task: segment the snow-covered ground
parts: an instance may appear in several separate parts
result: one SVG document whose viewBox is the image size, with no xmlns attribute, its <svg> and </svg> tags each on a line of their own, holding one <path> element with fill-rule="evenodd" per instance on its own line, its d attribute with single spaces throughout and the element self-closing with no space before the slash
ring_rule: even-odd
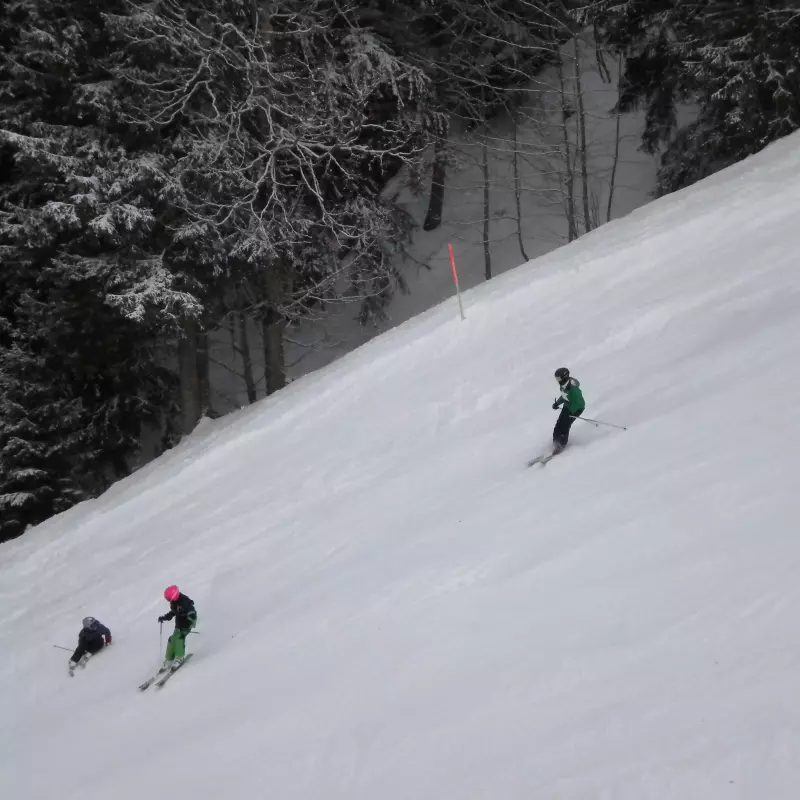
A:
<svg viewBox="0 0 800 800">
<path fill-rule="evenodd" d="M 264 798 L 287 800 L 795 800 L 800 784 L 799 485 L 794 457 L 800 433 L 794 402 L 799 393 L 800 289 L 796 261 L 800 246 L 800 137 L 796 135 L 701 184 L 647 206 L 531 264 L 466 293 L 463 324 L 451 299 L 265 401 L 213 423 L 105 494 L 0 547 L 0 797 L 12 800 L 102 800 Z M 200 635 L 189 639 L 196 658 L 159 693 L 135 689 L 161 662 L 157 617 L 167 609 L 160 593 L 175 581 L 198 603 Z M 627 432 L 576 424 L 570 449 L 543 468 L 524 465 L 547 444 L 553 421 L 554 369 L 566 363 L 583 383 L 590 416 L 628 425 Z M 71 646 L 86 613 L 111 626 L 116 643 L 70 680 L 63 646 Z"/>
</svg>

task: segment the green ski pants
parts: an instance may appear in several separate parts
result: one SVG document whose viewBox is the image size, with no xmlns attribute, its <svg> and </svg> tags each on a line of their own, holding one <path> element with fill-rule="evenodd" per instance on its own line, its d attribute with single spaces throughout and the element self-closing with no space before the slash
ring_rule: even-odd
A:
<svg viewBox="0 0 800 800">
<path fill-rule="evenodd" d="M 189 634 L 191 630 L 180 630 L 176 629 L 168 639 L 165 658 L 170 661 L 176 658 L 184 658 L 186 646 L 186 638 Z"/>
</svg>

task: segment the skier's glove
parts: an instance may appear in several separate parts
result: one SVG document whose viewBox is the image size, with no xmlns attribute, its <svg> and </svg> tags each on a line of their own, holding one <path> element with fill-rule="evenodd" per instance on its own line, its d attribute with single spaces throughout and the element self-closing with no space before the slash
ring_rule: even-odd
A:
<svg viewBox="0 0 800 800">
<path fill-rule="evenodd" d="M 558 401 L 557 401 L 553 403 L 552 407 L 555 411 L 556 410 L 559 408 L 559 404 Z"/>
<path fill-rule="evenodd" d="M 160 623 L 167 621 L 167 620 L 166 616 L 159 616 L 158 621 Z"/>
</svg>

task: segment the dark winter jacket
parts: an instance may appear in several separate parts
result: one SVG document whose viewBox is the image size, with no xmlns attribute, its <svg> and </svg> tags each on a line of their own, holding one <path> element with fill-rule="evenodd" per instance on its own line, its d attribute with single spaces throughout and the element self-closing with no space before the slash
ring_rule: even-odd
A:
<svg viewBox="0 0 800 800">
<path fill-rule="evenodd" d="M 197 615 L 193 601 L 187 595 L 181 594 L 177 600 L 170 603 L 170 612 L 162 617 L 165 622 L 175 618 L 175 627 L 179 630 L 190 630 L 196 625 Z"/>
<path fill-rule="evenodd" d="M 555 405 L 559 406 L 566 403 L 567 412 L 572 415 L 576 415 L 585 411 L 585 402 L 580 388 L 580 384 L 578 380 L 570 377 L 565 383 L 560 384 L 561 392 L 561 397 L 557 399 Z"/>
<path fill-rule="evenodd" d="M 111 642 L 111 634 L 109 629 L 95 619 L 91 626 L 87 628 L 82 628 L 78 637 L 78 645 L 88 652 L 97 652 Z"/>
</svg>

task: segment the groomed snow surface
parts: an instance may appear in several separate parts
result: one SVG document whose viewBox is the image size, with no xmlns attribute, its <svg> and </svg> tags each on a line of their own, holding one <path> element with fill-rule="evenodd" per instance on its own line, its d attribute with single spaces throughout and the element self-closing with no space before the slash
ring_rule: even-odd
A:
<svg viewBox="0 0 800 800">
<path fill-rule="evenodd" d="M 142 800 L 149 798 L 309 800 L 719 800 L 800 798 L 800 483 L 797 469 L 800 320 L 800 138 L 795 136 L 687 191 L 668 197 L 465 295 L 466 323 L 452 299 L 248 410 L 205 425 L 176 449 L 105 494 L 0 547 L 0 796 L 5 800 Z M 162 589 L 174 581 L 198 604 L 200 635 L 189 639 L 195 658 L 161 692 L 136 690 L 161 661 L 157 616 L 167 611 Z M 546 447 L 555 418 L 553 369 L 566 364 L 583 383 L 590 416 L 628 425 L 627 432 L 576 423 L 570 448 L 543 468 L 524 465 Z M 111 627 L 116 643 L 70 680 L 66 653 L 88 613 Z"/>
</svg>

